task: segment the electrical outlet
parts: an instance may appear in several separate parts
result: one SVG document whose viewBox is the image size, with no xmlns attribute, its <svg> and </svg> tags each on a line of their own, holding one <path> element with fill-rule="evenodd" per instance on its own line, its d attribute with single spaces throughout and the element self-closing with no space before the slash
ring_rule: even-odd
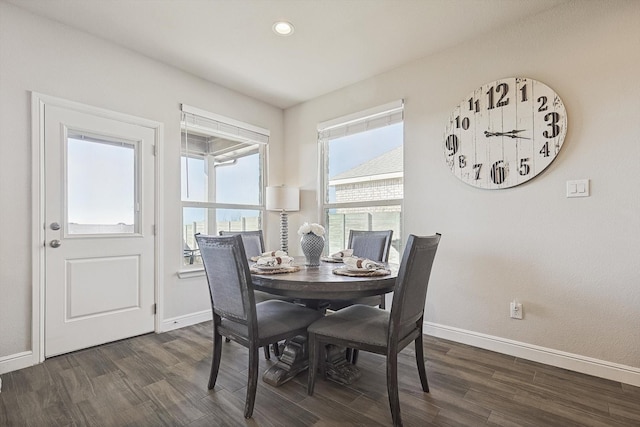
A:
<svg viewBox="0 0 640 427">
<path fill-rule="evenodd" d="M 510 317 L 514 319 L 523 319 L 523 311 L 522 304 L 515 301 L 510 302 Z"/>
</svg>

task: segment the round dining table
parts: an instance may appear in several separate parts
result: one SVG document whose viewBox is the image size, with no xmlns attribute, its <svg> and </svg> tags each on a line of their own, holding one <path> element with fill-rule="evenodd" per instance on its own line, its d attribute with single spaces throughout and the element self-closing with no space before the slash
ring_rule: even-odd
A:
<svg viewBox="0 0 640 427">
<path fill-rule="evenodd" d="M 351 300 L 370 296 L 386 294 L 393 291 L 398 271 L 398 265 L 385 263 L 386 274 L 380 273 L 380 271 L 353 273 L 344 270 L 344 264 L 340 263 L 321 261 L 320 266 L 306 266 L 303 258 L 295 257 L 292 270 L 296 271 L 277 273 L 278 270 L 266 270 L 262 271 L 254 267 L 251 269 L 254 288 L 271 294 L 300 300 L 312 306 L 320 301 L 339 300 Z M 335 270 L 340 270 L 341 274 L 336 274 Z"/>
<path fill-rule="evenodd" d="M 396 281 L 399 265 L 384 263 L 385 269 L 371 272 L 363 271 L 353 272 L 347 271 L 342 263 L 321 261 L 319 266 L 306 266 L 304 258 L 296 257 L 292 268 L 281 270 L 261 270 L 251 266 L 252 280 L 254 288 L 271 294 L 291 299 L 316 310 L 325 310 L 331 301 L 348 301 L 392 292 Z M 308 354 L 306 344 L 306 337 L 297 337 L 286 342 L 279 360 L 264 373 L 263 381 L 275 386 L 283 384 L 308 367 Z M 337 382 L 349 384 L 359 377 L 359 372 L 355 366 L 348 363 L 344 355 L 344 349 L 330 348 L 327 353 L 327 375 Z"/>
</svg>

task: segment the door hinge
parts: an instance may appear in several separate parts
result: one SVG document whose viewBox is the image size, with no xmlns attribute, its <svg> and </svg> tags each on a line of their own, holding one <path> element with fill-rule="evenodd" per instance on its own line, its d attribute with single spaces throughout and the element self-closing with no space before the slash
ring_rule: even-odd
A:
<svg viewBox="0 0 640 427">
<path fill-rule="evenodd" d="M 152 226 L 152 232 L 155 237 L 156 233 L 157 235 L 156 226 L 154 223 Z"/>
<path fill-rule="evenodd" d="M 157 145 L 152 145 L 152 155 L 155 156 L 157 155 L 156 146 Z"/>
<path fill-rule="evenodd" d="M 154 303 L 152 306 L 152 314 L 155 314 L 153 315 L 157 314 L 157 303 Z"/>
</svg>

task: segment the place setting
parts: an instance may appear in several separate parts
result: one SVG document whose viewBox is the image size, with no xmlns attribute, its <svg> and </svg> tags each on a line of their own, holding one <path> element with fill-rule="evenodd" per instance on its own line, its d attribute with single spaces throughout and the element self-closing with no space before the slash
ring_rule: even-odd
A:
<svg viewBox="0 0 640 427">
<path fill-rule="evenodd" d="M 344 266 L 334 269 L 333 273 L 338 275 L 358 277 L 367 276 L 383 276 L 391 274 L 391 271 L 383 264 L 366 258 L 362 258 L 351 256 L 349 256 L 342 259 Z"/>
<path fill-rule="evenodd" d="M 345 249 L 328 256 L 324 256 L 320 257 L 321 261 L 331 263 L 343 263 L 345 258 L 352 257 L 353 255 L 353 249 Z"/>
<path fill-rule="evenodd" d="M 294 259 L 288 255 L 285 251 L 278 250 L 276 251 L 267 251 L 258 256 L 251 257 L 250 260 L 254 262 L 250 267 L 250 272 L 256 274 L 274 274 L 289 273 L 299 271 L 300 267 L 293 264 Z"/>
</svg>

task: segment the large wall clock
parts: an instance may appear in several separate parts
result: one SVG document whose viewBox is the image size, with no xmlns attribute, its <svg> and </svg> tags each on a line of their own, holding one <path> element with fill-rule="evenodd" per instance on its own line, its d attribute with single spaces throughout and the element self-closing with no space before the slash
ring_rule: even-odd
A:
<svg viewBox="0 0 640 427">
<path fill-rule="evenodd" d="M 527 78 L 512 77 L 502 79 L 483 85 L 468 95 L 451 113 L 444 136 L 444 153 L 446 161 L 453 174 L 465 183 L 484 189 L 502 189 L 515 186 L 530 180 L 542 172 L 558 156 L 567 131 L 567 119 L 565 107 L 559 96 L 550 88 L 541 82 Z"/>
</svg>

